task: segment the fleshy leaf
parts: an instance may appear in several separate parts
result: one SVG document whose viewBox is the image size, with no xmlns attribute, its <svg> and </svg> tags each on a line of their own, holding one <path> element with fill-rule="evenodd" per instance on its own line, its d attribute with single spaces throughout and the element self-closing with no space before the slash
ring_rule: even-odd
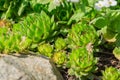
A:
<svg viewBox="0 0 120 80">
<path fill-rule="evenodd" d="M 113 51 L 114 56 L 119 60 L 120 60 L 120 47 L 115 47 L 115 49 Z"/>
</svg>

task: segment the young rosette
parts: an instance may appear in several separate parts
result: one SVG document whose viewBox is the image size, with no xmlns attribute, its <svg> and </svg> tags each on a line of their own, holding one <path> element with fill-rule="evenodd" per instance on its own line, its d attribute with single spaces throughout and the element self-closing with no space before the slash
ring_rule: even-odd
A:
<svg viewBox="0 0 120 80">
<path fill-rule="evenodd" d="M 102 79 L 103 80 L 120 80 L 120 71 L 118 69 L 111 67 L 109 67 L 104 70 L 106 71 L 102 71 L 103 76 Z"/>
<path fill-rule="evenodd" d="M 93 57 L 93 56 L 92 52 L 90 55 L 88 52 L 86 49 L 87 48 L 84 48 L 80 47 L 82 48 L 73 49 L 69 56 L 69 60 L 67 64 L 68 69 L 69 68 L 68 72 L 70 75 L 74 75 L 78 78 L 81 79 L 86 76 L 89 75 L 97 69 L 95 65 L 96 65 L 97 61 L 97 59 Z"/>
<path fill-rule="evenodd" d="M 58 38 L 55 42 L 55 49 L 58 51 L 64 49 L 65 49 L 66 45 L 66 41 L 62 38 Z"/>
<path fill-rule="evenodd" d="M 66 61 L 66 52 L 64 51 L 58 51 L 60 52 L 55 52 L 52 58 L 53 62 L 57 64 L 59 66 L 63 65 Z"/>
<path fill-rule="evenodd" d="M 48 43 L 42 43 L 44 44 L 40 44 L 38 47 L 38 51 L 41 52 L 39 53 L 50 58 L 52 55 L 53 49 L 52 45 L 51 45 Z"/>
</svg>

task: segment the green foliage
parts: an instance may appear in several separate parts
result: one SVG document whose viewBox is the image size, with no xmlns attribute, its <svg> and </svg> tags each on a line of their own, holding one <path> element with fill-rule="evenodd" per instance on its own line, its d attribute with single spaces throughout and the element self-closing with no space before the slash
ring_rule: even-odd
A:
<svg viewBox="0 0 120 80">
<path fill-rule="evenodd" d="M 95 18 L 92 22 L 94 25 L 96 27 L 100 29 L 106 26 L 107 24 L 107 20 L 103 17 L 97 17 L 99 18 Z"/>
<path fill-rule="evenodd" d="M 116 42 L 115 43 L 116 47 L 120 47 L 120 33 L 115 34 L 117 35 L 116 38 Z"/>
<path fill-rule="evenodd" d="M 120 11 L 119 10 L 117 11 L 110 11 L 108 14 L 109 21 L 108 28 L 110 30 L 114 32 L 116 32 L 120 33 L 120 22 L 119 24 L 120 20 Z"/>
<path fill-rule="evenodd" d="M 120 80 L 120 71 L 115 68 L 111 67 L 107 68 L 106 67 L 105 71 L 102 72 L 103 75 L 102 80 Z"/>
<path fill-rule="evenodd" d="M 24 36 L 24 39 L 20 34 L 12 33 L 6 34 L 8 33 L 4 34 L 3 33 L 0 37 L 0 52 L 2 53 L 9 54 L 15 52 L 22 52 L 30 46 L 31 42 L 32 41 Z"/>
<path fill-rule="evenodd" d="M 95 66 L 97 62 L 96 58 L 93 55 L 94 49 L 100 45 L 104 46 L 111 45 L 110 47 L 114 48 L 113 53 L 115 57 L 119 59 L 120 45 L 120 8 L 119 3 L 120 5 L 120 0 L 116 0 L 118 5 L 109 7 L 101 8 L 101 10 L 96 10 L 95 7 L 95 3 L 99 0 L 78 0 L 78 2 L 74 2 L 73 0 L 60 0 L 0 0 L 0 52 L 3 53 L 10 54 L 18 52 L 19 53 L 26 53 L 26 51 L 32 51 L 43 55 L 48 57 L 52 59 L 52 60 L 58 67 L 67 68 L 68 70 L 69 75 L 74 75 L 81 80 L 86 80 L 88 76 L 89 76 L 96 70 L 96 66 Z M 119 75 L 115 70 L 116 69 L 109 68 L 111 69 L 106 69 L 103 73 L 103 79 L 106 80 L 116 80 Z M 111 75 L 111 71 L 115 71 L 115 75 L 113 76 Z M 103 44 L 108 41 L 108 44 Z M 107 76 L 108 78 L 104 77 Z"/>
<path fill-rule="evenodd" d="M 36 44 L 36 43 L 38 44 L 46 39 L 51 38 L 49 37 L 55 36 L 52 34 L 54 34 L 53 30 L 55 29 L 55 25 L 49 17 L 45 12 L 41 12 L 41 14 L 31 14 L 24 18 L 23 18 L 24 20 L 20 22 L 13 25 L 12 31 L 6 31 L 7 28 L 3 29 L 1 28 L 0 27 L 1 31 L 5 30 L 6 32 L 1 32 L 1 43 L 0 41 L 2 47 L 1 48 L 1 52 L 5 53 L 14 52 L 20 52 L 24 50 L 30 46 L 32 44 Z"/>
<path fill-rule="evenodd" d="M 66 46 L 67 45 L 65 40 L 62 38 L 58 38 L 55 42 L 55 47 L 56 51 L 58 51 L 64 49 Z"/>
<path fill-rule="evenodd" d="M 120 31 L 120 25 L 119 27 L 120 23 L 119 24 L 120 20 L 120 11 L 118 10 L 114 11 L 116 10 L 111 10 L 106 13 L 108 14 L 104 14 L 104 16 L 103 17 L 99 17 L 95 19 L 96 20 L 92 22 L 97 26 L 97 27 L 102 28 L 101 31 L 102 32 L 104 37 L 107 41 L 112 41 L 110 40 L 117 37 L 115 36 L 119 33 L 120 33 L 119 29 Z M 101 22 L 101 26 L 100 24 Z M 115 42 L 114 40 L 113 42 Z"/>
<path fill-rule="evenodd" d="M 69 46 L 73 48 L 78 47 L 85 47 L 88 43 L 92 43 L 93 44 L 94 43 L 96 38 L 97 38 L 97 34 L 93 26 L 90 26 L 83 23 L 78 23 L 74 25 L 73 25 L 71 30 L 69 31 L 68 36 L 68 40 Z"/>
<path fill-rule="evenodd" d="M 96 39 L 97 39 L 97 34 L 93 26 L 85 24 L 86 23 L 78 23 L 74 25 L 73 25 L 71 30 L 70 28 L 68 35 L 67 34 L 67 39 L 68 47 L 73 51 L 71 52 L 70 53 L 69 58 L 67 66 L 69 69 L 69 73 L 70 75 L 74 75 L 78 77 L 80 79 L 84 78 L 82 77 L 86 78 L 83 76 L 87 76 L 92 72 L 96 70 L 96 69 L 95 65 L 97 61 L 93 56 L 92 51 L 93 53 L 93 49 L 92 44 L 94 44 Z"/>
<path fill-rule="evenodd" d="M 68 73 L 69 71 L 69 74 L 74 75 L 81 79 L 83 77 L 88 75 L 92 72 L 96 70 L 95 64 L 97 63 L 97 60 L 94 58 L 92 53 L 87 53 L 89 52 L 85 49 L 87 48 L 75 48 L 77 49 L 72 49 L 72 53 L 70 53 L 69 58 L 68 64 L 67 65 L 69 69 Z"/>
<path fill-rule="evenodd" d="M 76 21 L 77 22 L 83 18 L 85 14 L 85 13 L 80 10 L 78 11 L 74 14 L 73 14 L 68 22 L 69 25 L 70 23 L 71 25 L 72 21 Z"/>
<path fill-rule="evenodd" d="M 44 4 L 45 4 L 49 3 L 51 0 L 35 0 L 31 2 L 37 3 Z"/>
<path fill-rule="evenodd" d="M 105 27 L 101 29 L 101 31 L 105 40 L 109 42 L 115 42 L 116 41 L 116 37 L 118 35 L 114 32 L 107 29 L 109 28 Z"/>
<path fill-rule="evenodd" d="M 48 15 L 44 12 L 41 12 L 41 14 L 32 14 L 28 15 L 25 19 L 24 17 L 24 20 L 19 23 L 18 23 L 14 25 L 13 26 L 13 32 L 17 32 L 22 34 L 24 37 L 24 35 L 28 37 L 28 38 L 32 40 L 33 43 L 38 43 L 44 40 L 53 36 L 54 36 L 53 33 L 54 28 L 55 30 L 55 25 L 51 20 L 49 16 L 46 16 Z"/>
<path fill-rule="evenodd" d="M 53 47 L 48 43 L 42 43 L 44 44 L 40 44 L 38 47 L 38 51 L 42 54 L 48 57 L 50 57 L 54 54 L 52 54 L 53 50 Z"/>
<path fill-rule="evenodd" d="M 55 52 L 52 58 L 53 62 L 57 64 L 57 66 L 61 67 L 66 61 L 67 57 L 66 59 L 66 52 L 64 51 L 57 51 L 59 52 Z"/>
<path fill-rule="evenodd" d="M 115 50 L 114 48 L 113 53 L 116 58 L 120 60 L 120 47 L 115 47 Z"/>
<path fill-rule="evenodd" d="M 120 11 L 118 10 L 109 10 L 111 11 L 107 10 L 109 11 L 105 13 L 107 14 L 105 14 L 101 17 L 96 18 L 95 21 L 93 20 L 94 25 L 100 29 L 102 30 L 100 30 L 105 40 L 110 44 L 112 44 L 111 47 L 112 48 L 114 48 L 113 52 L 114 56 L 118 59 L 120 59 L 119 53 L 120 41 L 120 22 L 119 24 L 120 20 Z M 101 22 L 101 26 L 100 24 Z M 107 48 L 109 48 L 108 46 Z"/>
<path fill-rule="evenodd" d="M 23 11 L 24 12 L 28 5 L 28 1 L 26 0 L 19 0 L 21 1 L 15 0 L 1 0 L 2 5 L 1 3 L 0 7 L 1 5 L 0 10 L 1 12 L 2 10 L 1 17 L 1 18 L 5 19 L 17 17 L 22 15 Z M 20 7 L 19 8 L 19 6 L 20 6 Z"/>
</svg>

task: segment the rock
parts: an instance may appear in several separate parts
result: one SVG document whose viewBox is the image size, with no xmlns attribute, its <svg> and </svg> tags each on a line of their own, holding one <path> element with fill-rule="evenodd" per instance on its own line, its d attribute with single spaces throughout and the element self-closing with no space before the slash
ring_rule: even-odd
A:
<svg viewBox="0 0 120 80">
<path fill-rule="evenodd" d="M 22 55 L 18 56 L 8 55 L 4 55 L 6 56 L 1 56 L 0 59 L 0 80 L 63 80 L 63 79 L 61 75 L 53 63 L 48 59 L 41 56 L 37 57 L 39 56 Z"/>
</svg>

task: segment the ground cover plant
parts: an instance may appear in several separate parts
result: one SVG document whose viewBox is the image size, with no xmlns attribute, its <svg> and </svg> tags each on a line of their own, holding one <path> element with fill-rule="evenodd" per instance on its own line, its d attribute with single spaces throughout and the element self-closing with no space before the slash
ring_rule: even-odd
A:
<svg viewBox="0 0 120 80">
<path fill-rule="evenodd" d="M 120 74 L 119 67 L 118 67 L 111 65 L 103 65 L 101 66 L 105 69 L 101 69 L 99 64 L 102 59 L 100 57 L 101 55 L 105 55 L 107 56 L 102 58 L 107 58 L 108 56 L 113 57 L 117 60 L 117 63 L 119 63 L 120 57 L 120 4 L 120 0 L 0 0 L 0 54 L 17 54 L 15 53 L 24 54 L 32 54 L 33 51 L 35 56 L 36 55 L 43 55 L 47 57 L 56 64 L 57 67 L 59 68 L 60 72 L 64 74 L 63 76 L 65 80 L 70 80 L 72 77 L 72 80 L 120 80 Z M 101 64 L 104 64 L 104 60 L 103 63 Z"/>
</svg>

